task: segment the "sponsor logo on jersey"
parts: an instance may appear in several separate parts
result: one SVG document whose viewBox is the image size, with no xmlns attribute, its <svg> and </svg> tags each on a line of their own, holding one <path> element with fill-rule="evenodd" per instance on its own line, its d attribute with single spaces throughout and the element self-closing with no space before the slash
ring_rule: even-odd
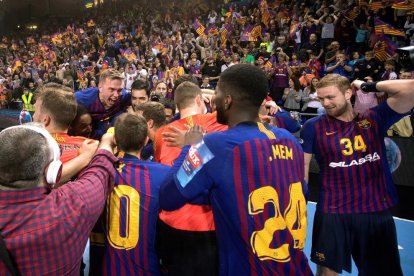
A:
<svg viewBox="0 0 414 276">
<path fill-rule="evenodd" d="M 336 131 L 332 132 L 326 132 L 325 134 L 328 136 L 332 135 L 336 133 Z"/>
<path fill-rule="evenodd" d="M 378 153 L 376 152 L 373 154 L 369 154 L 357 160 L 353 160 L 349 162 L 344 161 L 338 162 L 332 162 L 328 165 L 332 168 L 340 167 L 343 168 L 362 165 L 367 162 L 373 162 L 377 161 L 381 159 Z"/>
<path fill-rule="evenodd" d="M 202 167 L 211 160 L 214 156 L 206 145 L 203 140 L 201 142 L 195 145 L 190 148 L 185 159 L 177 173 L 177 178 L 183 188 L 186 186 Z"/>
<path fill-rule="evenodd" d="M 189 160 L 191 164 L 194 169 L 197 169 L 198 167 L 201 163 L 202 162 L 200 157 L 197 151 L 194 147 L 191 147 L 188 154 L 188 160 Z"/>
</svg>

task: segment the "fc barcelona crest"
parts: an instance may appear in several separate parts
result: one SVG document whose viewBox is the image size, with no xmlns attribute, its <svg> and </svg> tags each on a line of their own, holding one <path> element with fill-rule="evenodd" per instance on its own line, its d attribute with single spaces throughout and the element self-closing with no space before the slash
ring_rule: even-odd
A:
<svg viewBox="0 0 414 276">
<path fill-rule="evenodd" d="M 362 120 L 358 122 L 357 121 L 358 126 L 362 129 L 367 129 L 371 127 L 371 124 L 369 120 L 368 119 L 364 119 Z"/>
</svg>

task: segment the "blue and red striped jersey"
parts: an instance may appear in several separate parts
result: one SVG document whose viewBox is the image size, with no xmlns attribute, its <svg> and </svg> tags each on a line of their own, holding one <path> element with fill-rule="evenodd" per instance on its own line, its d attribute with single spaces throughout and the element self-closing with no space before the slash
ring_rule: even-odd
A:
<svg viewBox="0 0 414 276">
<path fill-rule="evenodd" d="M 289 112 L 283 110 L 275 113 L 273 116 L 275 119 L 275 126 L 285 129 L 292 133 L 294 133 L 300 130 L 301 128 L 301 124 L 296 120 L 292 118 Z"/>
<path fill-rule="evenodd" d="M 102 271 L 103 275 L 159 275 L 158 265 L 159 265 L 155 249 L 155 243 L 156 225 L 159 209 L 159 193 L 160 187 L 164 180 L 170 167 L 161 164 L 144 161 L 130 155 L 126 154 L 120 160 L 119 164 L 116 170 L 115 185 L 107 200 L 107 204 L 104 215 L 105 235 L 105 254 L 102 266 Z"/>
<path fill-rule="evenodd" d="M 175 175 L 161 188 L 160 199 L 161 207 L 168 210 L 209 191 L 215 222 L 219 247 L 220 265 L 220 275 L 312 275 L 303 248 L 305 243 L 307 219 L 306 212 L 306 203 L 302 189 L 304 183 L 304 159 L 302 149 L 294 137 L 285 130 L 260 123 L 246 122 L 238 125 L 224 132 L 219 132 L 206 135 L 201 142 L 182 152 L 174 167 Z M 181 196 L 172 198 L 171 189 L 175 189 Z"/>
<path fill-rule="evenodd" d="M 87 89 L 75 92 L 75 96 L 77 103 L 84 106 L 88 111 L 91 115 L 92 119 L 92 134 L 91 138 L 96 139 L 100 139 L 103 134 L 105 134 L 108 128 L 114 125 L 116 117 L 125 112 L 127 107 L 131 104 L 131 95 L 123 89 L 121 95 L 111 108 L 105 109 L 99 98 L 99 88 L 89 88 Z"/>
<path fill-rule="evenodd" d="M 56 189 L 51 190 L 43 187 L 21 190 L 0 190 L 0 231 L 13 260 L 14 260 L 21 275 L 79 275 L 81 259 L 86 245 L 89 234 L 102 212 L 105 204 L 105 199 L 112 187 L 115 175 L 112 168 L 117 160 L 112 154 L 105 150 L 98 150 L 88 167 L 81 173 L 76 181 L 70 182 Z M 0 275 L 8 275 L 4 263 L 0 260 Z"/>
<path fill-rule="evenodd" d="M 394 112 L 385 102 L 362 114 L 358 114 L 351 122 L 341 121 L 327 115 L 319 116 L 308 120 L 302 128 L 301 135 L 303 142 L 304 153 L 314 154 L 320 168 L 321 180 L 317 210 L 326 213 L 339 213 L 343 214 L 375 212 L 387 209 L 396 204 L 398 200 L 397 194 L 387 162 L 384 141 L 384 137 L 390 126 L 406 115 Z"/>
</svg>

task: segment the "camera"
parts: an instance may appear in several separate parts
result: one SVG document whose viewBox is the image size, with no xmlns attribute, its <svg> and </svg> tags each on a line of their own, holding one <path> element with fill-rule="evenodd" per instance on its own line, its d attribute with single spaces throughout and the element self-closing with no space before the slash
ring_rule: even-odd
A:
<svg viewBox="0 0 414 276">
<path fill-rule="evenodd" d="M 409 46 L 407 47 L 403 47 L 396 50 L 396 52 L 398 55 L 397 62 L 398 62 L 400 66 L 409 70 L 414 70 L 414 46 Z"/>
<path fill-rule="evenodd" d="M 152 96 L 151 94 L 150 101 L 159 102 L 160 102 L 161 96 L 157 94 L 153 94 Z"/>
</svg>

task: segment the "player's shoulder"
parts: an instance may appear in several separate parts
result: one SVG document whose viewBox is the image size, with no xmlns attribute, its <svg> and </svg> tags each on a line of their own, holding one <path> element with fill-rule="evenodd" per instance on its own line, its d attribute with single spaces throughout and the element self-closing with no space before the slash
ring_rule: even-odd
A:
<svg viewBox="0 0 414 276">
<path fill-rule="evenodd" d="M 99 89 L 96 87 L 92 87 L 94 88 L 89 88 L 82 90 L 76 91 L 74 94 L 77 101 L 82 101 L 83 104 L 87 104 L 87 100 L 91 100 L 96 98 L 95 97 L 99 94 Z"/>
<path fill-rule="evenodd" d="M 303 126 L 304 127 L 314 126 L 321 123 L 322 122 L 327 120 L 328 119 L 326 114 L 322 115 L 319 115 L 311 118 L 307 120 L 306 121 Z"/>
<path fill-rule="evenodd" d="M 100 91 L 99 90 L 97 87 L 90 87 L 92 88 L 82 89 L 84 90 L 79 90 L 75 92 L 75 96 L 78 95 L 87 95 L 94 94 Z"/>
<path fill-rule="evenodd" d="M 121 164 L 122 165 L 117 167 L 123 167 L 123 165 L 122 164 L 130 166 L 136 168 L 147 170 L 150 172 L 148 173 L 157 174 L 161 172 L 161 171 L 166 172 L 170 169 L 170 167 L 157 162 L 153 162 L 142 160 L 135 158 L 131 158 L 130 156 L 126 155 L 123 156 L 125 157 L 119 158 L 119 164 Z"/>
<path fill-rule="evenodd" d="M 82 144 L 84 141 L 88 139 L 88 138 L 81 136 L 68 136 L 67 139 L 69 143 L 78 144 Z M 93 141 L 95 140 L 91 139 L 89 140 L 93 140 Z"/>
<path fill-rule="evenodd" d="M 150 170 L 163 171 L 167 172 L 168 171 L 172 168 L 171 167 L 157 162 L 143 161 L 142 160 L 142 165 L 150 169 Z"/>
</svg>

